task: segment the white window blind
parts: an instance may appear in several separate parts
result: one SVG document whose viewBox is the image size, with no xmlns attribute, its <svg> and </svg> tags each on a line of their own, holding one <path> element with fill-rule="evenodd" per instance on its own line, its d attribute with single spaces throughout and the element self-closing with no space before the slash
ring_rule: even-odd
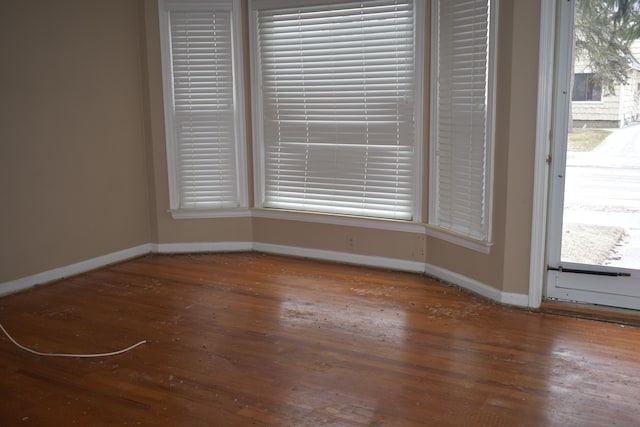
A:
<svg viewBox="0 0 640 427">
<path fill-rule="evenodd" d="M 430 222 L 442 228 L 473 239 L 487 242 L 490 238 L 491 177 L 493 145 L 492 116 L 493 101 L 492 90 L 492 38 L 490 20 L 494 8 L 490 6 L 490 0 L 434 0 L 433 5 L 434 55 L 432 65 L 433 79 L 431 157 L 431 185 Z"/>
<path fill-rule="evenodd" d="M 238 109 L 235 76 L 239 70 L 234 69 L 234 33 L 231 1 L 165 0 L 161 5 L 161 27 L 164 31 L 165 112 L 167 124 L 168 154 L 172 209 L 208 209 L 238 207 L 242 204 L 239 153 L 238 147 L 242 144 L 241 139 Z"/>
<path fill-rule="evenodd" d="M 415 193 L 414 189 L 416 142 L 416 76 L 414 36 L 414 5 L 412 1 L 379 0 L 363 2 L 345 2 L 277 9 L 262 6 L 270 2 L 254 2 L 258 58 L 257 77 L 261 90 L 258 94 L 262 121 L 257 133 L 262 145 L 262 206 L 267 207 L 409 220 L 413 217 Z"/>
</svg>

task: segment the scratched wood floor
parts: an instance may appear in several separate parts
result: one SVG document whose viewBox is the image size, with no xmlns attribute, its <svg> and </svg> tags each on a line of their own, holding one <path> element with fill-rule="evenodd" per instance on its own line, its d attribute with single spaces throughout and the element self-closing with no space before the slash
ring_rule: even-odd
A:
<svg viewBox="0 0 640 427">
<path fill-rule="evenodd" d="M 31 355 L 13 345 L 6 337 L 0 337 L 0 426 L 138 425 L 161 426 L 614 426 L 640 425 L 640 330 L 633 327 L 532 312 L 495 304 L 419 275 L 255 253 L 230 254 L 150 255 L 0 299 L 0 321 L 18 342 L 44 352 L 90 353 L 118 350 L 146 338 L 150 342 L 122 355 L 97 359 L 53 358 Z"/>
</svg>

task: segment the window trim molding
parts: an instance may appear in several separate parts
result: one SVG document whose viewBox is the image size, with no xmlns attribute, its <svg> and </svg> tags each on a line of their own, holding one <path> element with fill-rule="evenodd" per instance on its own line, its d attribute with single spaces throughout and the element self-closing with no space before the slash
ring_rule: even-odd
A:
<svg viewBox="0 0 640 427">
<path fill-rule="evenodd" d="M 302 222 L 363 228 L 423 234 L 425 233 L 425 224 L 420 222 L 380 218 L 344 215 L 329 213 L 300 211 L 266 208 L 253 208 L 250 215 L 255 218 L 260 218 Z"/>
<path fill-rule="evenodd" d="M 494 176 L 495 140 L 496 99 L 498 27 L 499 0 L 486 0 L 490 3 L 489 36 L 487 66 L 488 79 L 487 96 L 487 109 L 486 138 L 488 142 L 487 147 L 486 161 L 485 216 L 487 220 L 486 238 L 482 240 L 460 235 L 437 225 L 437 193 L 436 186 L 439 182 L 438 169 L 435 162 L 438 133 L 437 119 L 438 73 L 437 74 L 439 43 L 440 45 L 439 26 L 436 21 L 438 14 L 439 2 L 444 0 L 432 0 L 431 5 L 430 72 L 430 97 L 429 102 L 430 110 L 429 147 L 429 190 L 428 229 L 432 230 L 434 237 L 484 253 L 489 253 L 493 243 L 493 198 Z"/>
<path fill-rule="evenodd" d="M 253 144 L 252 148 L 253 154 L 254 207 L 259 208 L 263 206 L 265 188 L 264 187 L 264 169 L 262 159 L 264 159 L 264 139 L 261 131 L 264 127 L 262 108 L 256 100 L 262 98 L 262 90 L 257 73 L 261 66 L 257 41 L 257 5 L 261 2 L 254 0 L 249 0 L 248 8 L 249 22 L 250 77 L 251 87 L 252 134 Z"/>
<path fill-rule="evenodd" d="M 232 7 L 232 40 L 234 44 L 233 52 L 234 82 L 234 95 L 235 99 L 234 108 L 236 144 L 236 163 L 239 192 L 238 197 L 239 204 L 241 208 L 249 208 L 248 180 L 248 167 L 247 144 L 246 129 L 247 123 L 245 89 L 244 60 L 243 17 L 242 0 L 233 0 Z"/>
<path fill-rule="evenodd" d="M 426 78 L 426 61 L 425 57 L 426 45 L 426 29 L 427 25 L 426 2 L 419 0 L 414 0 L 414 48 L 415 54 L 414 61 L 415 73 L 416 77 L 415 86 L 417 91 L 415 109 L 414 113 L 415 117 L 415 144 L 414 185 L 414 204 L 413 221 L 418 222 L 423 222 L 423 214 L 424 174 L 425 168 L 424 149 L 425 141 L 424 136 L 425 122 L 427 122 L 424 111 L 424 85 Z"/>
<path fill-rule="evenodd" d="M 488 95 L 489 115 L 487 127 L 488 127 L 487 137 L 490 142 L 488 149 L 488 156 L 487 198 L 486 202 L 487 206 L 486 217 L 488 221 L 486 243 L 490 245 L 493 244 L 493 202 L 495 146 L 495 133 L 497 78 L 497 59 L 498 37 L 499 0 L 489 0 L 492 12 L 489 24 L 489 38 L 490 36 L 488 59 Z"/>
<path fill-rule="evenodd" d="M 244 72 L 242 26 L 242 0 L 229 0 L 224 3 L 230 3 L 231 17 L 234 108 L 234 123 L 236 158 L 236 169 L 238 204 L 239 208 L 204 208 L 200 209 L 180 208 L 180 190 L 179 179 L 176 163 L 178 156 L 177 149 L 177 142 L 174 136 L 176 131 L 173 117 L 174 90 L 172 78 L 172 62 L 168 0 L 158 0 L 158 8 L 163 104 L 167 173 L 169 196 L 169 211 L 174 219 L 228 217 L 230 212 L 248 208 L 249 204 L 248 189 L 246 122 L 246 111 L 244 89 Z M 197 4 L 210 5 L 216 5 L 216 0 L 198 0 L 190 5 L 197 10 Z"/>
<path fill-rule="evenodd" d="M 167 173 L 169 192 L 169 203 L 170 209 L 175 209 L 179 204 L 179 195 L 177 179 L 177 170 L 175 162 L 170 160 L 177 158 L 177 148 L 175 142 L 170 143 L 171 135 L 175 135 L 175 128 L 173 120 L 169 120 L 172 114 L 170 106 L 173 104 L 173 85 L 171 77 L 171 57 L 169 27 L 169 13 L 165 0 L 158 0 L 160 46 L 162 85 L 165 140 Z"/>
<path fill-rule="evenodd" d="M 489 254 L 494 244 L 491 242 L 480 241 L 442 228 L 432 224 L 425 224 L 425 234 L 431 237 L 469 249 L 485 254 Z"/>
<path fill-rule="evenodd" d="M 267 208 L 233 208 L 229 209 L 202 210 L 196 209 L 183 209 L 170 212 L 174 219 L 200 219 L 223 218 L 255 218 L 312 223 L 322 225 L 331 225 L 360 228 L 375 229 L 380 230 L 432 235 L 426 224 L 421 222 L 369 217 L 365 217 L 327 213 Z"/>
<path fill-rule="evenodd" d="M 237 218 L 252 217 L 251 210 L 247 208 L 223 208 L 219 209 L 185 209 L 169 210 L 173 219 L 195 219 L 218 218 Z"/>
</svg>

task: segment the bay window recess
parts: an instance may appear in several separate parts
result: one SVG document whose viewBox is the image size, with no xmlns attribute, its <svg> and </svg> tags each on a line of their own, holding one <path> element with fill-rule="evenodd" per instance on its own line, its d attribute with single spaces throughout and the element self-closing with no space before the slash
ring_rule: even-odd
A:
<svg viewBox="0 0 640 427">
<path fill-rule="evenodd" d="M 254 95 L 254 137 L 257 142 L 256 205 L 260 207 L 419 221 L 419 194 L 421 122 L 421 38 L 416 10 L 422 2 L 394 0 L 307 2 L 289 2 L 266 0 L 253 0 L 251 4 L 253 53 L 252 64 Z"/>
<path fill-rule="evenodd" d="M 496 28 L 496 0 L 432 0 L 432 53 L 430 163 L 430 198 L 429 221 L 431 225 L 454 235 L 489 246 L 491 239 L 491 217 L 493 165 L 494 75 L 494 52 Z"/>
<path fill-rule="evenodd" d="M 239 1 L 188 0 L 159 0 L 168 167 L 169 172 L 170 206 L 175 215 L 189 216 L 188 211 L 194 211 L 194 216 L 202 216 L 202 211 L 213 211 L 223 208 L 247 207 L 245 145 L 242 82 L 241 40 Z"/>
</svg>

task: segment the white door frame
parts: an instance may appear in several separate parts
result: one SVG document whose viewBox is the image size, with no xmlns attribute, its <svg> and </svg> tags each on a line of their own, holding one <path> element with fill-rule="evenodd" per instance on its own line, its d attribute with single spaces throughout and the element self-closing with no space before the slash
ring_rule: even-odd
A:
<svg viewBox="0 0 640 427">
<path fill-rule="evenodd" d="M 534 176 L 530 266 L 528 303 L 530 308 L 538 308 L 541 304 L 547 268 L 546 256 L 548 233 L 547 227 L 548 221 L 549 175 L 551 158 L 550 154 L 552 127 L 553 107 L 554 65 L 555 52 L 556 4 L 555 0 L 541 0 L 540 34 L 539 55 L 537 116 Z"/>
</svg>

